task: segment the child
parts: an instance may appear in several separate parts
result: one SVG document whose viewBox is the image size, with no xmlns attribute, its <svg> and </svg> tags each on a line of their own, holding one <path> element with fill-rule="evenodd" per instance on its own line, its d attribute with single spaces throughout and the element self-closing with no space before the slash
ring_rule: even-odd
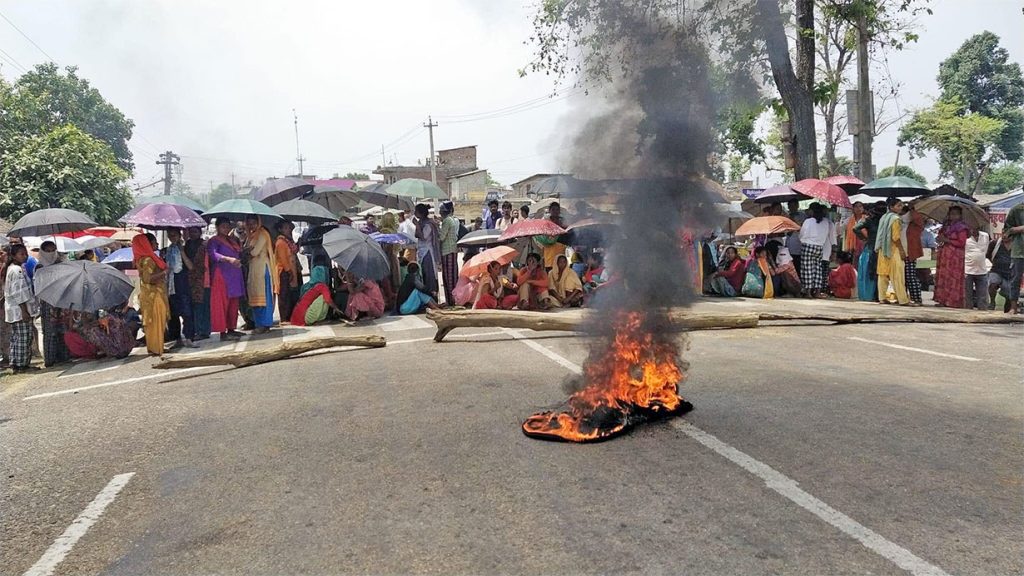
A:
<svg viewBox="0 0 1024 576">
<path fill-rule="evenodd" d="M 857 274 L 852 265 L 852 255 L 848 252 L 838 252 L 837 255 L 838 268 L 830 272 L 829 277 L 829 287 L 832 293 L 836 298 L 847 299 L 851 299 L 856 298 Z"/>
</svg>

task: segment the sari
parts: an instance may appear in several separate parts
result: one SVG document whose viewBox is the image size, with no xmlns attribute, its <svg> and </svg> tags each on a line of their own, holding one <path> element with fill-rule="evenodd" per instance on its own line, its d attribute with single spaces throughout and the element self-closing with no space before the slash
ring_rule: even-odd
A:
<svg viewBox="0 0 1024 576">
<path fill-rule="evenodd" d="M 560 273 L 557 266 L 549 272 L 548 279 L 549 288 L 562 303 L 562 305 L 569 306 L 576 306 L 582 304 L 582 297 L 584 292 L 582 283 L 576 273 L 568 266 Z M 575 292 L 576 296 L 569 301 L 565 299 Z"/>
<path fill-rule="evenodd" d="M 245 288 L 242 270 L 227 262 L 228 258 L 237 259 L 241 257 L 241 247 L 237 240 L 230 236 L 215 236 L 207 242 L 207 253 L 209 257 L 211 273 L 210 304 L 210 327 L 212 331 L 223 334 L 236 328 L 239 309 L 239 298 L 245 294 Z"/>
<path fill-rule="evenodd" d="M 774 299 L 774 281 L 771 268 L 765 255 L 761 257 L 751 260 L 748 266 L 741 292 L 743 296 L 755 298 L 770 299 Z"/>
<path fill-rule="evenodd" d="M 355 320 L 361 314 L 373 318 L 379 318 L 383 315 L 385 306 L 382 293 L 377 283 L 368 279 L 362 279 L 357 284 L 360 290 L 350 292 L 346 308 L 346 314 L 350 319 Z"/>
<path fill-rule="evenodd" d="M 426 292 L 426 286 L 420 278 L 418 273 L 407 273 L 399 289 L 396 301 L 398 314 L 405 315 L 417 314 L 423 311 L 430 304 L 434 303 L 434 299 Z"/>
<path fill-rule="evenodd" d="M 146 235 L 139 234 L 133 238 L 132 244 L 133 254 L 140 279 L 139 290 L 139 301 L 148 352 L 157 355 L 164 354 L 164 340 L 166 327 L 170 312 L 166 278 L 158 278 L 159 274 L 166 271 L 167 265 L 153 250 Z"/>
<path fill-rule="evenodd" d="M 279 278 L 276 272 L 277 266 L 270 235 L 264 226 L 260 226 L 256 231 L 250 234 L 246 240 L 246 246 L 249 250 L 249 271 L 246 281 L 246 292 L 249 306 L 251 307 L 255 323 L 258 328 L 267 328 L 273 325 L 274 309 L 274 295 L 279 293 Z"/>
<path fill-rule="evenodd" d="M 939 233 L 946 238 L 946 242 L 937 250 L 937 269 L 934 293 L 934 301 L 943 306 L 955 308 L 963 308 L 965 301 L 965 247 L 969 232 L 968 226 L 961 221 L 945 223 Z"/>
</svg>

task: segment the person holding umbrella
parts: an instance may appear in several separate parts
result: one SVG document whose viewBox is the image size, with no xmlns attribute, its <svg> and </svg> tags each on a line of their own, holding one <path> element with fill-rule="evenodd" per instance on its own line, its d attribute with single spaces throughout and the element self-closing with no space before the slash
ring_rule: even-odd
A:
<svg viewBox="0 0 1024 576">
<path fill-rule="evenodd" d="M 31 283 L 24 269 L 25 264 L 29 257 L 27 249 L 23 244 L 11 244 L 7 266 L 3 271 L 4 283 L 5 321 L 10 327 L 11 334 L 9 355 L 11 370 L 16 373 L 39 369 L 30 365 L 32 335 L 34 331 L 34 318 L 39 315 L 39 305 L 32 288 Z"/>
<path fill-rule="evenodd" d="M 41 301 L 40 306 L 40 313 L 43 337 L 43 350 L 44 366 L 48 367 L 70 360 L 71 355 L 65 342 L 64 336 L 66 324 L 64 311 Z M 56 243 L 51 240 L 46 240 L 41 244 L 38 256 L 38 270 L 64 261 L 63 255 L 58 252 Z"/>
<path fill-rule="evenodd" d="M 239 301 L 245 294 L 245 284 L 243 279 L 241 255 L 242 245 L 232 234 L 234 226 L 228 218 L 220 217 L 215 222 L 217 234 L 207 242 L 207 246 L 210 262 L 211 271 L 210 308 L 211 330 L 219 333 L 221 340 L 238 339 L 243 335 L 235 329 L 239 314 Z"/>
<path fill-rule="evenodd" d="M 966 242 L 970 232 L 968 227 L 962 220 L 962 209 L 958 206 L 954 205 L 949 207 L 946 220 L 939 232 L 936 240 L 939 245 L 936 263 L 936 276 L 934 294 L 934 300 L 938 306 L 957 308 L 964 308 L 965 294 L 965 252 Z"/>
<path fill-rule="evenodd" d="M 880 220 L 874 248 L 877 253 L 877 278 L 879 303 L 888 303 L 888 291 L 891 284 L 899 305 L 908 305 L 910 302 L 905 283 L 905 262 L 907 258 L 907 253 L 901 236 L 902 222 L 899 217 L 903 206 L 902 201 L 895 197 L 891 197 L 886 200 L 888 211 Z"/>
<path fill-rule="evenodd" d="M 193 341 L 195 330 L 192 313 L 192 296 L 189 279 L 189 268 L 193 265 L 184 250 L 181 229 L 177 228 L 169 228 L 166 233 L 170 243 L 163 252 L 164 260 L 168 267 L 168 298 L 170 306 L 170 314 L 167 327 L 168 338 L 176 341 L 175 347 L 199 348 Z"/>
<path fill-rule="evenodd" d="M 249 255 L 249 269 L 246 290 L 249 305 L 251 309 L 255 325 L 254 334 L 262 334 L 268 332 L 273 323 L 275 294 L 279 294 L 280 286 L 273 246 L 269 232 L 260 222 L 259 217 L 255 215 L 246 215 L 245 222 L 247 237 L 243 250 Z"/>
<path fill-rule="evenodd" d="M 132 241 L 132 246 L 135 265 L 140 277 L 139 294 L 140 311 L 142 316 L 147 348 L 150 355 L 162 356 L 164 352 L 164 341 L 170 308 L 167 293 L 167 263 L 156 254 L 156 237 L 151 233 L 136 235 Z"/>
</svg>

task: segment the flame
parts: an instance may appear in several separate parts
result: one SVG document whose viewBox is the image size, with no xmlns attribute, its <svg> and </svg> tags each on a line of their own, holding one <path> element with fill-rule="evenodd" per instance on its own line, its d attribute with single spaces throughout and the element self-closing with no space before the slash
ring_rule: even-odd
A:
<svg viewBox="0 0 1024 576">
<path fill-rule="evenodd" d="M 584 371 L 587 386 L 569 397 L 565 411 L 537 413 L 522 423 L 525 435 L 544 439 L 583 442 L 602 440 L 624 432 L 633 425 L 644 420 L 670 416 L 690 410 L 692 406 L 678 395 L 678 385 L 685 377 L 678 363 L 676 345 L 655 337 L 653 332 L 645 329 L 646 314 L 640 312 L 621 312 L 615 318 L 613 336 L 606 352 L 588 363 Z"/>
</svg>

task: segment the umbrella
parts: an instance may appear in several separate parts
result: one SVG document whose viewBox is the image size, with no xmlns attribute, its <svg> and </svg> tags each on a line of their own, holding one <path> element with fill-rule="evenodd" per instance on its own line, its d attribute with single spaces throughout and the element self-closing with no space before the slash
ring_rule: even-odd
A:
<svg viewBox="0 0 1024 576">
<path fill-rule="evenodd" d="M 326 233 L 339 227 L 337 222 L 315 226 L 307 230 L 300 238 L 298 244 L 301 246 L 320 246 Z"/>
<path fill-rule="evenodd" d="M 145 197 L 136 199 L 136 206 L 155 203 L 172 204 L 186 207 L 197 213 L 201 213 L 206 209 L 201 205 L 191 198 L 181 195 L 172 194 L 168 195 L 162 195 L 149 197 Z"/>
<path fill-rule="evenodd" d="M 735 236 L 752 235 L 768 235 L 800 230 L 800 226 L 790 219 L 782 216 L 759 216 L 746 221 L 735 232 Z"/>
<path fill-rule="evenodd" d="M 314 184 L 300 178 L 292 177 L 286 177 L 269 180 L 254 192 L 254 198 L 259 201 L 269 206 L 272 206 L 288 200 L 299 198 L 308 193 L 314 190 Z"/>
<path fill-rule="evenodd" d="M 361 278 L 368 278 L 372 280 L 379 280 L 390 274 L 390 265 L 387 257 L 378 243 L 368 236 L 348 226 L 341 226 L 324 234 L 322 245 L 328 256 L 346 270 Z"/>
<path fill-rule="evenodd" d="M 522 219 L 510 225 L 499 237 L 499 241 L 507 240 L 519 237 L 540 235 L 555 236 L 559 236 L 566 233 L 565 229 L 548 219 Z"/>
<path fill-rule="evenodd" d="M 206 227 L 207 223 L 198 213 L 183 205 L 164 203 L 152 203 L 139 206 L 131 210 L 120 219 L 124 224 L 137 225 L 148 229 L 163 230 L 174 228 Z"/>
<path fill-rule="evenodd" d="M 848 194 L 853 194 L 866 184 L 858 178 L 847 175 L 837 175 L 824 178 L 823 181 L 841 188 Z"/>
<path fill-rule="evenodd" d="M 762 204 L 765 203 L 786 202 L 790 200 L 807 200 L 808 196 L 794 191 L 789 184 L 780 184 L 767 189 L 755 198 L 753 202 Z"/>
<path fill-rule="evenodd" d="M 81 252 L 86 250 L 90 250 L 117 242 L 111 238 L 99 238 L 92 236 L 83 236 L 75 239 L 61 236 L 48 236 L 35 239 L 29 239 L 32 237 L 25 237 L 24 240 L 32 245 L 41 244 L 47 241 L 51 241 L 56 244 L 58 252 L 64 253 Z"/>
<path fill-rule="evenodd" d="M 274 219 L 281 219 L 281 216 L 275 212 L 268 206 L 260 202 L 249 199 L 231 199 L 220 202 L 202 215 L 208 221 L 218 217 L 225 217 L 235 220 L 243 219 L 247 216 L 252 215 Z"/>
<path fill-rule="evenodd" d="M 307 222 L 311 224 L 320 224 L 339 220 L 339 219 L 326 208 L 318 204 L 305 199 L 293 199 L 281 203 L 274 206 L 273 209 L 276 213 L 288 220 Z"/>
<path fill-rule="evenodd" d="M 945 222 L 949 207 L 956 206 L 961 207 L 964 223 L 973 228 L 987 230 L 990 226 L 989 214 L 972 200 L 948 195 L 940 196 L 934 196 L 915 201 L 914 208 L 923 215 L 939 222 Z"/>
<path fill-rule="evenodd" d="M 485 272 L 491 262 L 497 261 L 503 266 L 512 262 L 519 255 L 519 251 L 509 246 L 497 246 L 479 253 L 464 264 L 460 272 L 460 276 L 471 278 Z"/>
<path fill-rule="evenodd" d="M 891 176 L 884 178 L 876 179 L 862 187 L 858 192 L 877 197 L 902 196 L 918 196 L 931 192 L 925 185 L 911 178 L 900 176 Z"/>
<path fill-rule="evenodd" d="M 361 191 L 358 193 L 361 199 L 366 202 L 386 209 L 395 209 L 410 212 L 414 209 L 414 204 L 411 198 L 403 197 L 378 189 L 374 191 Z"/>
<path fill-rule="evenodd" d="M 125 229 L 117 232 L 110 237 L 110 239 L 115 241 L 122 242 L 130 242 L 137 235 L 141 233 L 141 231 L 134 229 Z"/>
<path fill-rule="evenodd" d="M 796 182 L 790 185 L 793 190 L 808 196 L 825 201 L 833 205 L 851 208 L 852 206 L 845 191 L 838 186 L 818 179 L 808 178 Z"/>
<path fill-rule="evenodd" d="M 356 206 L 360 201 L 360 196 L 357 192 L 350 190 L 346 190 L 336 186 L 326 185 L 318 185 L 314 187 L 313 192 L 306 194 L 302 199 L 316 204 L 326 209 L 334 214 L 339 214 L 348 210 Z"/>
<path fill-rule="evenodd" d="M 473 246 L 489 246 L 501 243 L 499 239 L 503 231 L 496 229 L 482 229 L 469 232 L 457 241 L 457 245 L 462 247 Z"/>
<path fill-rule="evenodd" d="M 448 195 L 444 191 L 435 184 L 426 180 L 411 178 L 408 178 L 399 180 L 388 187 L 387 192 L 393 195 L 419 199 L 441 199 L 448 200 Z"/>
<path fill-rule="evenodd" d="M 52 235 L 63 232 L 71 232 L 83 230 L 99 225 L 88 216 L 75 210 L 59 208 L 49 208 L 34 211 L 27 214 L 18 220 L 7 235 L 16 237 Z"/>
<path fill-rule="evenodd" d="M 124 247 L 113 252 L 104 259 L 101 263 L 109 265 L 121 270 L 134 268 L 134 258 L 133 249 L 130 247 Z"/>
<path fill-rule="evenodd" d="M 133 283 L 120 271 L 109 265 L 85 260 L 60 263 L 40 268 L 35 274 L 33 281 L 37 297 L 53 307 L 91 312 L 123 304 L 128 300 L 134 289 Z"/>
<path fill-rule="evenodd" d="M 415 244 L 416 240 L 404 234 L 399 233 L 389 234 L 378 232 L 369 234 L 369 236 L 380 244 L 405 245 Z"/>
<path fill-rule="evenodd" d="M 552 203 L 560 203 L 560 199 L 556 197 L 552 197 L 534 203 L 529 206 L 531 212 L 530 214 L 530 218 L 535 219 L 542 219 Z"/>
</svg>

